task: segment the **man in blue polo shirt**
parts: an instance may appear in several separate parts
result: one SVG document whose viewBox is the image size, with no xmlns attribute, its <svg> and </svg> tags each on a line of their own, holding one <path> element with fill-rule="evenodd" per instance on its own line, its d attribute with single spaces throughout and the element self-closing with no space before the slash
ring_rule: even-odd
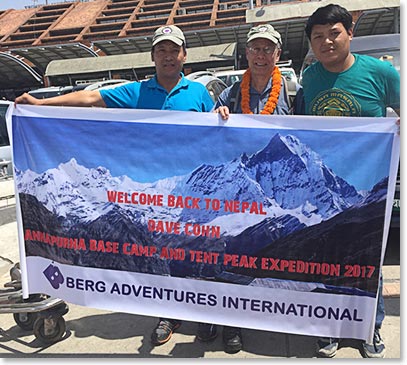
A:
<svg viewBox="0 0 407 365">
<path fill-rule="evenodd" d="M 195 111 L 210 111 L 213 103 L 206 89 L 202 84 L 188 80 L 183 75 L 181 71 L 186 58 L 185 38 L 181 30 L 175 26 L 166 26 L 159 29 L 154 33 L 151 56 L 156 68 L 156 75 L 151 79 L 145 82 L 125 84 L 121 87 L 100 91 L 103 101 L 107 107 L 124 108 L 153 109 Z"/>
<path fill-rule="evenodd" d="M 151 79 L 144 82 L 132 82 L 112 89 L 102 90 L 84 90 L 72 93 L 44 99 L 38 99 L 26 93 L 16 98 L 15 103 L 20 104 L 63 106 L 70 106 L 122 108 L 152 109 L 209 112 L 213 106 L 213 102 L 205 87 L 199 83 L 191 81 L 185 78 L 181 71 L 187 55 L 184 35 L 178 27 L 171 25 L 158 28 L 154 33 L 151 56 L 156 68 L 156 75 Z"/>
<path fill-rule="evenodd" d="M 178 27 L 172 25 L 160 27 L 156 30 L 153 37 L 151 56 L 156 68 L 156 75 L 151 79 L 144 82 L 132 82 L 112 89 L 88 91 L 84 90 L 46 99 L 38 99 L 26 93 L 16 98 L 15 103 L 21 104 L 65 106 L 125 108 L 171 110 L 205 112 L 210 112 L 214 104 L 206 88 L 200 83 L 186 79 L 181 71 L 187 55 L 185 38 L 183 33 Z M 171 338 L 172 334 L 180 325 L 181 321 L 174 319 L 160 318 L 157 325 L 152 334 L 151 338 L 153 345 L 160 345 L 165 343 Z M 204 341 L 209 341 L 216 337 L 216 325 L 200 323 L 198 330 L 198 337 Z"/>
</svg>

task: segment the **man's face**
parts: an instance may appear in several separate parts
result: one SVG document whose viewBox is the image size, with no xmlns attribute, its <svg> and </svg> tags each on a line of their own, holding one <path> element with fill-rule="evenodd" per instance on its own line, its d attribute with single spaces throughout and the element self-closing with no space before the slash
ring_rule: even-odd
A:
<svg viewBox="0 0 407 365">
<path fill-rule="evenodd" d="M 168 77 L 174 76 L 178 76 L 182 69 L 184 63 L 186 59 L 186 54 L 182 46 L 179 46 L 174 43 L 170 41 L 166 40 L 156 44 L 152 52 L 152 60 L 156 66 L 156 71 L 159 76 Z"/>
<path fill-rule="evenodd" d="M 247 44 L 246 51 L 246 56 L 251 73 L 253 75 L 268 77 L 270 76 L 276 64 L 280 57 L 281 51 L 276 44 L 269 40 L 260 38 L 252 41 Z"/>
<path fill-rule="evenodd" d="M 340 69 L 350 52 L 350 43 L 352 39 L 353 32 L 350 29 L 348 33 L 342 23 L 335 23 L 337 24 L 314 25 L 311 34 L 310 40 L 312 49 L 316 57 L 326 69 Z"/>
</svg>

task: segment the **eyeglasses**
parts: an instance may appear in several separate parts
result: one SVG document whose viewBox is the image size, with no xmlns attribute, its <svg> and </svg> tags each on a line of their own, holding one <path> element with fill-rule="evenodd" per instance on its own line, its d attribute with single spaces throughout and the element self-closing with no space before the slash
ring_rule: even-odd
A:
<svg viewBox="0 0 407 365">
<path fill-rule="evenodd" d="M 273 54 L 276 48 L 277 47 L 263 47 L 265 48 L 257 47 L 248 47 L 249 52 L 255 55 L 259 55 L 262 52 L 267 55 Z"/>
</svg>

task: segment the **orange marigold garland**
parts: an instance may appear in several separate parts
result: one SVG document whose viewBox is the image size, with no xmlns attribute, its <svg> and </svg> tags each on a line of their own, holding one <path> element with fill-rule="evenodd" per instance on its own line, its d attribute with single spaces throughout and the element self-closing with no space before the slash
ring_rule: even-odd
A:
<svg viewBox="0 0 407 365">
<path fill-rule="evenodd" d="M 268 100 L 260 114 L 265 114 L 269 115 L 273 114 L 277 104 L 281 89 L 281 85 L 282 77 L 279 68 L 275 66 L 272 73 L 272 88 Z M 241 107 L 243 114 L 253 114 L 250 108 L 250 82 L 251 78 L 250 69 L 248 69 L 243 75 L 241 86 Z"/>
</svg>

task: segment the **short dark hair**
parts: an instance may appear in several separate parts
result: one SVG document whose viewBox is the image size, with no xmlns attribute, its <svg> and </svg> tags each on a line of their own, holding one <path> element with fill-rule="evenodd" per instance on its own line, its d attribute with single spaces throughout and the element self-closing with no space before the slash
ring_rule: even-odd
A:
<svg viewBox="0 0 407 365">
<path fill-rule="evenodd" d="M 348 10 L 341 6 L 336 4 L 330 4 L 326 6 L 318 8 L 308 19 L 306 24 L 305 31 L 309 40 L 311 37 L 311 33 L 314 25 L 320 25 L 331 24 L 342 23 L 348 33 L 353 26 L 353 21 L 351 13 Z"/>
</svg>

